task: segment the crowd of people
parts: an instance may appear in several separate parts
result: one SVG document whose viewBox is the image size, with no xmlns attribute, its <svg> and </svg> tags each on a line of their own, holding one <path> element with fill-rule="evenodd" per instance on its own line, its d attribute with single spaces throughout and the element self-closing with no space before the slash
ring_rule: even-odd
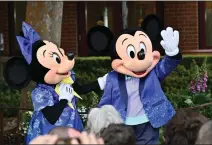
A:
<svg viewBox="0 0 212 145">
<path fill-rule="evenodd" d="M 129 126 L 124 124 L 124 122 L 119 114 L 113 106 L 109 105 L 106 105 L 100 108 L 93 108 L 88 115 L 87 123 L 86 126 L 85 131 L 81 133 L 74 129 L 69 127 L 57 127 L 51 130 L 48 135 L 39 136 L 30 142 L 30 144 L 94 144 L 117 145 L 136 145 L 136 137 L 133 129 Z M 212 121 L 207 118 L 198 112 L 191 110 L 183 109 L 179 109 L 174 117 L 165 125 L 163 131 L 164 143 L 168 145 L 179 144 L 188 144 L 192 145 L 199 144 L 212 144 Z"/>
</svg>

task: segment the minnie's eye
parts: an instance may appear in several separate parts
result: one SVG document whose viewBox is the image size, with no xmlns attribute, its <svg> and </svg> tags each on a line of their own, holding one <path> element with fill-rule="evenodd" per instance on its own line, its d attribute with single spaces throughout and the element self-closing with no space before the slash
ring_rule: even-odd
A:
<svg viewBox="0 0 212 145">
<path fill-rule="evenodd" d="M 139 47 L 141 52 L 142 50 L 145 54 L 146 52 L 146 47 L 144 43 L 142 42 L 141 42 Z"/>
<path fill-rule="evenodd" d="M 127 48 L 127 54 L 130 58 L 134 58 L 135 56 L 135 49 L 133 45 L 129 45 Z"/>
<path fill-rule="evenodd" d="M 55 61 L 59 64 L 61 63 L 61 60 L 59 56 L 58 56 L 55 52 L 52 56 Z"/>
</svg>

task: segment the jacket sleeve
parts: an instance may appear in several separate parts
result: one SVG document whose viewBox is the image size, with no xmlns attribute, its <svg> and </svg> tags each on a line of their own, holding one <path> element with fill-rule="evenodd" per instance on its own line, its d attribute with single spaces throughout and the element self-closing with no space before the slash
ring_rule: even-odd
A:
<svg viewBox="0 0 212 145">
<path fill-rule="evenodd" d="M 177 66 L 180 63 L 182 59 L 182 57 L 181 53 L 178 53 L 177 55 L 170 57 L 171 56 L 166 56 L 156 65 L 155 70 L 154 68 L 156 74 L 160 81 L 164 80 Z"/>
<path fill-rule="evenodd" d="M 109 73 L 106 80 L 106 84 L 104 90 L 103 96 L 102 96 L 98 105 L 98 107 L 102 107 L 103 105 L 112 104 L 112 88 L 113 88 L 112 84 L 112 80 L 110 74 L 111 73 Z"/>
<path fill-rule="evenodd" d="M 74 82 L 74 84 L 72 85 L 74 89 L 79 95 L 86 94 L 93 91 L 100 89 L 100 88 L 99 84 L 97 80 L 87 84 L 79 84 L 79 83 L 76 78 L 75 76 L 75 72 L 73 71 L 71 71 L 71 77 Z"/>
</svg>

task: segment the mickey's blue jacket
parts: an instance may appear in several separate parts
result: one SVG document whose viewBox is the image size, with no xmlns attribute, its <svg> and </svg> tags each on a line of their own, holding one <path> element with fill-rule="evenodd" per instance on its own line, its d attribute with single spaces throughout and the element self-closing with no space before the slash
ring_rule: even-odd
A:
<svg viewBox="0 0 212 145">
<path fill-rule="evenodd" d="M 175 114 L 176 113 L 173 107 L 169 101 L 166 97 L 161 87 L 161 86 L 160 82 L 166 78 L 177 66 L 181 61 L 183 57 L 181 57 L 177 59 L 173 58 L 174 57 L 165 56 L 155 67 L 146 77 L 140 79 L 139 88 L 140 98 L 143 104 L 143 107 L 148 118 L 151 124 L 154 128 L 158 128 L 166 124 Z M 120 114 L 123 120 L 125 120 L 126 119 L 128 98 L 126 86 L 125 81 L 125 76 L 115 71 L 111 71 L 113 72 L 109 72 L 107 78 L 103 96 L 102 96 L 100 101 L 98 105 L 98 107 L 109 104 L 114 106 L 116 109 Z"/>
</svg>

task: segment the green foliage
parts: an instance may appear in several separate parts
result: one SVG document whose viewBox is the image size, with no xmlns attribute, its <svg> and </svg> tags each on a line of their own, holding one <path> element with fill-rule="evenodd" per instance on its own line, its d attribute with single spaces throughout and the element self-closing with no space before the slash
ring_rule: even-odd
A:
<svg viewBox="0 0 212 145">
<path fill-rule="evenodd" d="M 186 69 L 184 66 L 180 65 L 178 66 L 177 71 L 173 72 L 169 77 L 167 77 L 163 84 L 163 86 L 165 93 L 176 109 L 181 108 L 195 106 L 210 102 L 212 102 L 211 90 L 212 88 L 212 84 L 211 78 L 212 80 L 212 74 L 210 64 L 208 66 L 207 62 L 208 58 L 206 57 L 204 58 L 203 59 L 202 64 L 197 64 L 196 59 L 192 59 L 192 63 L 190 65 L 190 69 Z M 192 94 L 189 90 L 189 85 L 191 80 L 198 80 L 203 73 L 204 75 L 204 71 L 208 73 L 208 80 L 207 84 L 209 89 L 205 92 L 198 93 Z M 205 115 L 210 118 L 212 118 L 212 106 L 208 106 L 199 110 Z M 172 87 L 168 86 L 171 85 Z"/>
<path fill-rule="evenodd" d="M 19 106 L 20 102 L 19 101 L 20 96 L 20 92 L 16 90 L 14 90 L 8 87 L 8 86 L 3 79 L 0 79 L 0 107 L 15 107 Z M 15 110 L 4 110 L 4 115 L 10 117 L 11 117 L 17 114 L 17 111 Z"/>
<path fill-rule="evenodd" d="M 23 137 L 27 132 L 27 128 L 28 130 L 29 123 L 31 119 L 32 115 L 33 112 L 31 111 L 26 111 L 28 112 L 24 112 L 22 116 L 19 128 L 20 132 L 22 132 Z"/>
</svg>

